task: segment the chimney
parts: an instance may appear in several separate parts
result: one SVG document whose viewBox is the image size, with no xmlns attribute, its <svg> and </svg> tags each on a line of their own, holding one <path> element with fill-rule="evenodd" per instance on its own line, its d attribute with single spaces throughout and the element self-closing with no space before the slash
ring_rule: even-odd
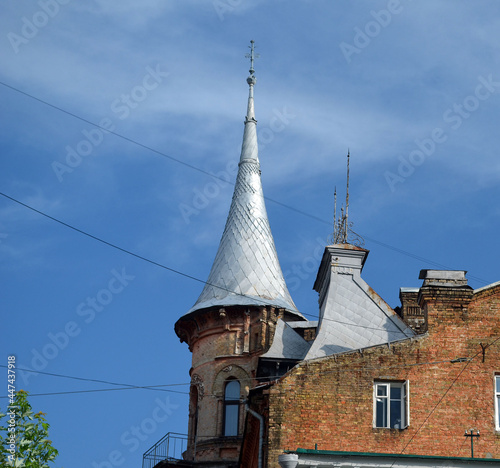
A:
<svg viewBox="0 0 500 468">
<path fill-rule="evenodd" d="M 430 286 L 453 287 L 467 286 L 467 280 L 465 276 L 467 272 L 462 270 L 421 270 L 420 272 L 419 279 L 424 279 L 423 287 Z"/>
<path fill-rule="evenodd" d="M 466 271 L 460 270 L 421 270 L 419 279 L 423 279 L 423 283 L 418 295 L 418 305 L 422 309 L 427 322 L 428 331 L 432 333 L 437 328 L 449 325 L 459 326 L 465 323 L 468 318 L 468 307 L 473 295 L 473 289 L 467 284 Z"/>
</svg>

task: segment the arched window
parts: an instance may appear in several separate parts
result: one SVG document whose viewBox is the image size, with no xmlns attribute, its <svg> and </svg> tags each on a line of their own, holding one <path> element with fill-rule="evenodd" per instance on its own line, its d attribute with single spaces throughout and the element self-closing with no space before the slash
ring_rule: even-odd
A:
<svg viewBox="0 0 500 468">
<path fill-rule="evenodd" d="M 240 384 L 237 380 L 236 380 L 230 380 L 225 384 L 224 397 L 224 427 L 223 432 L 224 436 L 238 436 L 239 416 Z"/>
</svg>

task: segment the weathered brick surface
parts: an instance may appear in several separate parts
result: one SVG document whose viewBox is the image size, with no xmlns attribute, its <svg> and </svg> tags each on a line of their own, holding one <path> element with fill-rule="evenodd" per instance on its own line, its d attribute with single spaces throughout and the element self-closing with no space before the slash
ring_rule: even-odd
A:
<svg viewBox="0 0 500 468">
<path fill-rule="evenodd" d="M 500 371 L 500 285 L 475 294 L 469 288 L 421 288 L 419 299 L 428 319 L 429 332 L 416 338 L 388 346 L 382 346 L 301 363 L 270 388 L 268 407 L 268 467 L 278 468 L 278 456 L 284 450 L 302 448 L 328 450 L 470 457 L 470 439 L 465 439 L 464 432 L 471 429 L 480 430 L 481 438 L 475 441 L 475 456 L 500 458 L 500 433 L 495 431 L 494 406 L 494 374 Z M 410 384 L 410 426 L 403 430 L 373 428 L 373 385 L 375 379 L 390 380 L 408 380 Z M 473 358 L 470 362 L 449 362 L 459 358 Z"/>
<path fill-rule="evenodd" d="M 237 379 L 241 386 L 240 399 L 245 400 L 251 387 L 258 382 L 255 380 L 259 356 L 271 346 L 277 319 L 284 314 L 283 310 L 268 306 L 256 307 L 234 306 L 225 308 L 216 308 L 198 311 L 194 314 L 181 318 L 175 325 L 176 332 L 182 341 L 186 341 L 192 353 L 191 384 L 191 395 L 189 409 L 189 423 L 188 427 L 189 439 L 186 456 L 189 461 L 195 458 L 197 462 L 221 461 L 230 465 L 237 462 L 241 446 L 245 417 L 244 403 L 240 403 L 239 433 L 238 437 L 223 437 L 224 389 L 228 379 Z"/>
</svg>

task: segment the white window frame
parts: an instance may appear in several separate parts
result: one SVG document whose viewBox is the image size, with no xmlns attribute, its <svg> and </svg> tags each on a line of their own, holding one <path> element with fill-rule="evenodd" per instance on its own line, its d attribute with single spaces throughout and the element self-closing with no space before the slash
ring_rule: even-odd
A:
<svg viewBox="0 0 500 468">
<path fill-rule="evenodd" d="M 496 431 L 500 431 L 500 374 L 496 374 L 494 377 L 494 390 L 495 418 L 495 427 Z"/>
<path fill-rule="evenodd" d="M 375 381 L 373 389 L 373 428 L 390 429 L 397 429 L 401 430 L 407 428 L 410 422 L 409 401 L 409 381 Z M 401 389 L 401 404 L 400 408 L 401 420 L 401 424 L 391 427 L 390 423 L 391 419 L 391 387 Z M 382 425 L 377 425 L 377 420 L 378 410 L 377 403 L 382 403 L 384 412 L 382 415 L 385 421 Z"/>
</svg>

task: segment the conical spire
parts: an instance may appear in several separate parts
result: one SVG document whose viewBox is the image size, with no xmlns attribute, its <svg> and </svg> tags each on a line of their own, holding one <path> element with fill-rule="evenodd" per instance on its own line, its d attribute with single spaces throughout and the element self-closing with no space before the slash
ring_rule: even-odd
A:
<svg viewBox="0 0 500 468">
<path fill-rule="evenodd" d="M 250 76 L 246 79 L 250 90 L 238 173 L 231 205 L 226 224 L 214 262 L 206 284 L 199 298 L 189 313 L 202 309 L 215 306 L 246 305 L 271 305 L 283 308 L 300 316 L 288 291 L 280 266 L 266 211 L 262 188 L 258 155 L 257 137 L 253 90 L 256 83 L 253 66 L 255 57 L 253 40 L 251 43 L 251 53 L 247 55 L 251 60 Z"/>
</svg>

